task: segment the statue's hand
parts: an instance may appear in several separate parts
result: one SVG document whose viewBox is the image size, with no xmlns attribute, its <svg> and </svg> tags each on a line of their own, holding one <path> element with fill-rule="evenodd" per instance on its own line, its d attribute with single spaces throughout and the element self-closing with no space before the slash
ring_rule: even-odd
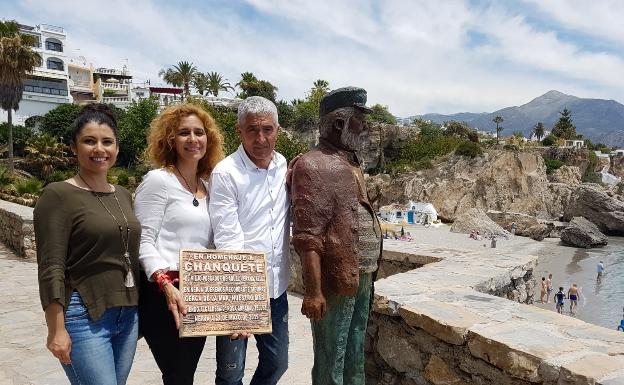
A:
<svg viewBox="0 0 624 385">
<path fill-rule="evenodd" d="M 288 190 L 290 191 L 292 184 L 292 170 L 295 164 L 303 154 L 299 153 L 290 161 L 287 168 L 286 183 Z"/>
<path fill-rule="evenodd" d="M 303 301 L 301 311 L 305 316 L 311 319 L 316 320 L 321 320 L 325 316 L 326 310 L 326 300 L 322 293 L 311 296 L 305 294 Z"/>
</svg>

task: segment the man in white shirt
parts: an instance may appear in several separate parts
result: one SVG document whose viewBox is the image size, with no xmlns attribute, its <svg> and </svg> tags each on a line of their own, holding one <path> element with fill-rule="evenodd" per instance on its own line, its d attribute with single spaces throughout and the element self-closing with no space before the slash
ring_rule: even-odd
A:
<svg viewBox="0 0 624 385">
<path fill-rule="evenodd" d="M 269 292 L 271 297 L 272 334 L 255 335 L 259 354 L 259 364 L 249 385 L 275 385 L 288 367 L 288 304 L 286 291 L 289 277 L 289 199 L 285 181 L 287 169 L 286 159 L 274 150 L 279 130 L 277 108 L 270 100 L 255 96 L 245 99 L 239 106 L 237 128 L 242 143 L 236 151 L 218 164 L 213 171 L 210 180 L 209 209 L 216 248 L 224 250 L 247 250 L 260 251 L 266 254 Z M 217 367 L 215 385 L 242 385 L 247 344 L 246 334 L 217 337 Z"/>
</svg>

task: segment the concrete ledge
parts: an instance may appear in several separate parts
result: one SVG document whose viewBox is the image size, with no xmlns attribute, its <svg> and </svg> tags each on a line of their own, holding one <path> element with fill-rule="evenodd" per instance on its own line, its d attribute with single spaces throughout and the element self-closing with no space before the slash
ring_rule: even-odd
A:
<svg viewBox="0 0 624 385">
<path fill-rule="evenodd" d="M 2 200 L 0 200 L 0 241 L 13 249 L 17 255 L 25 258 L 36 259 L 36 251 L 35 238 L 33 224 L 33 208 Z"/>
<path fill-rule="evenodd" d="M 527 305 L 532 302 L 532 273 L 538 257 L 500 254 L 487 249 L 482 253 L 439 248 L 394 241 L 386 242 L 385 249 L 405 258 L 439 260 L 414 270 L 376 281 L 374 307 L 369 325 L 367 347 L 367 374 L 373 384 L 377 381 L 390 384 L 550 384 L 554 385 L 581 384 L 624 384 L 624 333 L 589 324 L 574 318 Z M 406 340 L 409 347 L 401 348 L 418 357 L 418 365 L 399 354 L 392 355 L 387 345 Z"/>
</svg>

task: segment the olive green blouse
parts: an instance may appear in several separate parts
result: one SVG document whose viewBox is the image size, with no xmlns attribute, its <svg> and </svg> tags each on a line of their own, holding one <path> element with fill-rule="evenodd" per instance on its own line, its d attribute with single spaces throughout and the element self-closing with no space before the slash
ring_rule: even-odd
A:
<svg viewBox="0 0 624 385">
<path fill-rule="evenodd" d="M 71 295 L 75 289 L 80 294 L 92 320 L 96 320 L 110 307 L 138 305 L 139 264 L 138 255 L 141 227 L 133 212 L 131 194 L 121 186 L 115 186 L 116 193 L 95 193 L 78 187 L 66 182 L 56 182 L 47 186 L 38 201 L 34 210 L 34 226 L 36 238 L 39 288 L 41 302 L 44 309 L 55 300 L 66 309 Z M 124 238 L 126 234 L 125 222 L 115 199 L 116 194 L 130 227 L 128 247 L 135 284 L 132 288 L 125 287 L 126 266 L 124 256 L 125 248 L 118 224 L 98 200 L 96 194 L 100 196 L 103 203 L 122 226 Z"/>
</svg>

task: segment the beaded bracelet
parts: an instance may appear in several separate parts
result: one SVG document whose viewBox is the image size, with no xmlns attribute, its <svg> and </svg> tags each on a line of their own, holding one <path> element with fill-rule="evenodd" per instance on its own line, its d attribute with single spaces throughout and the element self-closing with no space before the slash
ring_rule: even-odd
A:
<svg viewBox="0 0 624 385">
<path fill-rule="evenodd" d="M 161 292 L 162 291 L 163 291 L 165 286 L 173 283 L 169 276 L 164 272 L 161 270 L 156 270 L 152 275 L 151 277 L 154 282 L 156 282 Z"/>
</svg>

